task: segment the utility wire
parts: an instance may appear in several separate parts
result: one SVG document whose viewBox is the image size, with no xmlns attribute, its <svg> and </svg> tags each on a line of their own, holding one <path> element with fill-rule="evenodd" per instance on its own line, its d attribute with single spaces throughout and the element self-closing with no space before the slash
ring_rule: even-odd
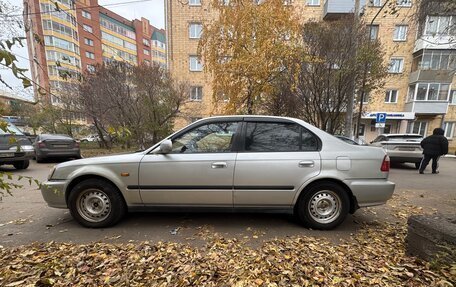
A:
<svg viewBox="0 0 456 287">
<path fill-rule="evenodd" d="M 16 17 L 28 15 L 37 15 L 41 14 L 54 13 L 58 12 L 63 11 L 63 12 L 68 11 L 80 10 L 94 8 L 112 6 L 116 6 L 132 4 L 144 2 L 150 2 L 155 0 L 134 0 L 136 1 L 122 2 L 109 4 L 103 5 L 97 5 L 81 7 L 77 8 L 61 9 L 49 12 L 35 12 L 20 14 L 7 15 L 3 15 L 3 17 L 7 18 L 8 17 Z"/>
</svg>

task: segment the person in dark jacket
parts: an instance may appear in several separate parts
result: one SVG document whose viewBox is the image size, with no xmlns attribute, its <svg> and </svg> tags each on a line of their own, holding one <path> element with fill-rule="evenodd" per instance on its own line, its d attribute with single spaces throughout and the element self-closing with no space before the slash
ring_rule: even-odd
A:
<svg viewBox="0 0 456 287">
<path fill-rule="evenodd" d="M 432 158 L 432 173 L 434 174 L 438 173 L 438 161 L 441 156 L 448 153 L 448 141 L 444 135 L 444 130 L 440 128 L 435 128 L 433 131 L 433 135 L 429 136 L 422 140 L 421 145 L 423 149 L 423 157 L 419 169 L 419 173 L 423 174 L 425 169 L 429 163 Z"/>
</svg>

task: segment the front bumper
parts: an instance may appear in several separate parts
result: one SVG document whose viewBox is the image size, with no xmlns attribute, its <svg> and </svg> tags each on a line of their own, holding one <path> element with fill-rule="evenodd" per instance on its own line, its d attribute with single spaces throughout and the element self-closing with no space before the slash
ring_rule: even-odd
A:
<svg viewBox="0 0 456 287">
<path fill-rule="evenodd" d="M 47 181 L 42 183 L 41 186 L 41 192 L 44 199 L 48 205 L 48 206 L 56 208 L 67 208 L 67 206 L 65 198 L 65 193 L 66 181 L 61 181 L 53 180 L 51 181 Z"/>
<path fill-rule="evenodd" d="M 385 179 L 367 179 L 363 180 L 348 180 L 344 181 L 351 190 L 354 196 L 356 197 L 359 207 L 364 207 L 385 204 L 387 200 L 391 198 L 393 194 L 395 187 L 395 183 L 392 182 Z"/>
<path fill-rule="evenodd" d="M 1 151 L 0 154 L 0 163 L 12 163 L 12 162 L 28 160 L 32 159 L 34 155 L 34 151 L 33 150 L 31 151 L 23 151 L 17 152 L 5 151 Z"/>
</svg>

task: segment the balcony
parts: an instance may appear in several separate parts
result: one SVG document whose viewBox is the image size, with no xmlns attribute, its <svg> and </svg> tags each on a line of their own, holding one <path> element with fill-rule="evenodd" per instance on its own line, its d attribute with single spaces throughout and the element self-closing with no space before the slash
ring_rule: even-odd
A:
<svg viewBox="0 0 456 287">
<path fill-rule="evenodd" d="M 416 101 L 412 101 L 405 104 L 404 111 L 409 112 L 413 112 L 417 114 L 432 115 L 442 114 L 446 114 L 448 109 L 448 101 L 418 101 L 414 100 Z"/>
<path fill-rule="evenodd" d="M 417 70 L 415 71 L 411 72 L 409 76 L 409 83 L 422 82 L 436 82 L 451 83 L 454 75 L 447 70 Z"/>
<path fill-rule="evenodd" d="M 355 0 L 326 0 L 325 5 L 324 3 L 323 19 L 326 20 L 335 20 L 339 18 L 344 15 L 349 14 L 354 12 Z M 366 4 L 366 0 L 361 0 L 360 3 L 360 13 L 363 13 L 364 8 Z"/>
<path fill-rule="evenodd" d="M 418 51 L 427 49 L 438 50 L 446 50 L 455 49 L 454 36 L 448 35 L 423 35 L 415 41 L 415 45 L 413 51 L 414 53 Z"/>
</svg>

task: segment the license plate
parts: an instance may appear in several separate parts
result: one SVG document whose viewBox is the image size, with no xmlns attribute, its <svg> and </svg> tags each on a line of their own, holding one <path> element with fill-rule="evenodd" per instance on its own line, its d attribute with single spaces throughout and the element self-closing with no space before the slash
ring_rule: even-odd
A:
<svg viewBox="0 0 456 287">
<path fill-rule="evenodd" d="M 0 157 L 4 158 L 7 157 L 14 157 L 15 154 L 13 153 L 0 153 Z"/>
<path fill-rule="evenodd" d="M 401 151 L 413 151 L 416 149 L 414 148 L 407 147 L 403 147 L 398 149 Z"/>
<path fill-rule="evenodd" d="M 68 147 L 68 145 L 53 145 L 54 148 L 64 148 Z"/>
</svg>

